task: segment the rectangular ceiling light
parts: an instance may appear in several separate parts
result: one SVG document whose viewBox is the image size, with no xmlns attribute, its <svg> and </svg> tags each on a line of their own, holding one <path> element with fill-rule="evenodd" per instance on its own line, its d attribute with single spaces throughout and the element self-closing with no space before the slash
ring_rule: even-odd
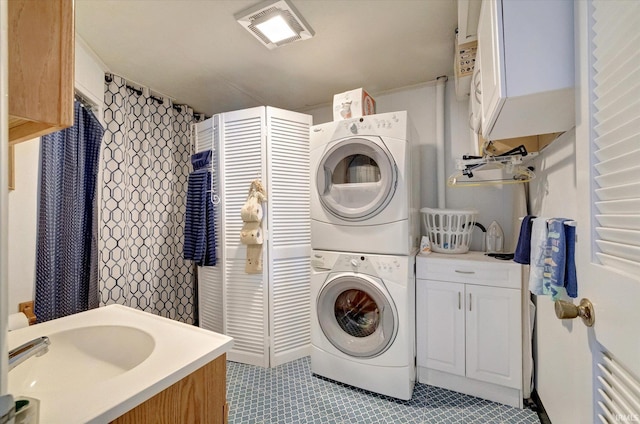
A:
<svg viewBox="0 0 640 424">
<path fill-rule="evenodd" d="M 236 20 L 265 46 L 270 49 L 274 49 L 283 45 L 302 40 L 309 39 L 315 34 L 309 25 L 289 1 L 290 0 L 268 0 L 234 15 Z"/>
</svg>

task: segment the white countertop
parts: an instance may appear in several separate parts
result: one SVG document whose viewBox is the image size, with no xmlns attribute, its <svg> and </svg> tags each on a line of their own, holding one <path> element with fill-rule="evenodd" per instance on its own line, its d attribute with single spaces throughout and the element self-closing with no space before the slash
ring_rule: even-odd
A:
<svg viewBox="0 0 640 424">
<path fill-rule="evenodd" d="M 14 391 L 21 386 L 12 381 L 12 370 L 9 374 L 9 392 L 16 397 L 22 395 L 40 399 L 40 424 L 106 423 L 122 415 L 231 349 L 233 338 L 196 327 L 119 305 L 111 305 L 14 331 L 8 333 L 9 350 L 38 337 L 83 327 L 102 326 L 125 326 L 141 330 L 149 334 L 155 342 L 154 350 L 142 363 L 119 375 L 74 389 L 60 390 L 49 388 L 34 390 L 26 394 Z M 17 367 L 29 367 L 29 361 L 36 361 L 41 358 L 31 358 Z M 53 342 L 49 349 L 56 348 Z"/>
</svg>

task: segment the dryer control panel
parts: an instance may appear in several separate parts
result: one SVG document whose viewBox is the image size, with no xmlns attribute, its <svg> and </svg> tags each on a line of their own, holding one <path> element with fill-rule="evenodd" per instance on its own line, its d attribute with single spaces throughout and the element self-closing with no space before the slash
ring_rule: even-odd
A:
<svg viewBox="0 0 640 424">
<path fill-rule="evenodd" d="M 320 140 L 336 140 L 356 135 L 365 136 L 372 136 L 387 137 L 404 140 L 408 140 L 408 116 L 406 111 L 399 111 L 380 114 L 371 115 L 339 121 L 334 121 L 316 125 L 312 127 L 311 134 L 311 149 L 316 148 Z"/>
</svg>

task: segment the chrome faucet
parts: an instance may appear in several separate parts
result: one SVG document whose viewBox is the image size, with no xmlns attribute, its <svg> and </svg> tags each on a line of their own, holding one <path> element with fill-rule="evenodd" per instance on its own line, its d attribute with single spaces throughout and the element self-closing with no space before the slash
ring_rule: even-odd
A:
<svg viewBox="0 0 640 424">
<path fill-rule="evenodd" d="M 18 347 L 9 351 L 9 371 L 28 359 L 33 356 L 41 356 L 48 352 L 50 341 L 48 337 L 42 336 L 25 343 Z"/>
</svg>

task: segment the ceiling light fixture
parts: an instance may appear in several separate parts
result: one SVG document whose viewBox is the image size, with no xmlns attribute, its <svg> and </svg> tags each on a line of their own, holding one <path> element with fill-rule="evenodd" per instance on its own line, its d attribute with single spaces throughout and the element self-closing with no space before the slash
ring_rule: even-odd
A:
<svg viewBox="0 0 640 424">
<path fill-rule="evenodd" d="M 234 15 L 236 20 L 265 46 L 270 49 L 274 49 L 283 45 L 313 37 L 315 33 L 304 19 L 288 0 L 267 0 Z"/>
</svg>

